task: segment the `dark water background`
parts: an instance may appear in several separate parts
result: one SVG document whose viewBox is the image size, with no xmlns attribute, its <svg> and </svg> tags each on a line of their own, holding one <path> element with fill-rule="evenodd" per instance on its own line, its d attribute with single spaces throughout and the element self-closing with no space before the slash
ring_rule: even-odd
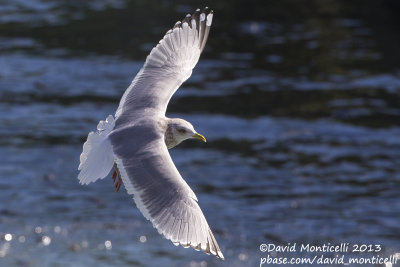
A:
<svg viewBox="0 0 400 267">
<path fill-rule="evenodd" d="M 379 1 L 289 0 L 271 1 L 261 0 L 204 2 L 200 1 L 112 1 L 0 0 L 0 266 L 258 266 L 261 258 L 268 255 L 259 251 L 260 243 L 321 245 L 325 243 L 380 244 L 383 248 L 381 257 L 400 253 L 400 3 L 394 0 Z M 174 246 L 158 234 L 139 212 L 123 188 L 117 195 L 109 178 L 83 188 L 76 179 L 80 153 L 88 132 L 95 129 L 98 121 L 115 112 L 121 95 L 143 63 L 148 52 L 174 23 L 196 8 L 207 4 L 214 8 L 215 15 L 208 44 L 191 78 L 174 97 L 169 107 L 169 116 L 185 118 L 207 137 L 207 144 L 189 141 L 170 151 L 177 167 L 198 196 L 200 204 L 226 257 L 225 263 L 202 253 Z M 355 254 L 346 256 L 372 256 L 378 253 Z"/>
</svg>

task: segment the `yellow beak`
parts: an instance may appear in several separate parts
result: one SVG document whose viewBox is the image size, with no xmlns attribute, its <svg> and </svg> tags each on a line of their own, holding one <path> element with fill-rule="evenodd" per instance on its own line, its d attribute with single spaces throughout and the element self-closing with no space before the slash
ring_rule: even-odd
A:
<svg viewBox="0 0 400 267">
<path fill-rule="evenodd" d="M 192 137 L 201 141 L 206 142 L 206 138 L 202 135 L 198 133 L 197 133 L 192 136 Z"/>
</svg>

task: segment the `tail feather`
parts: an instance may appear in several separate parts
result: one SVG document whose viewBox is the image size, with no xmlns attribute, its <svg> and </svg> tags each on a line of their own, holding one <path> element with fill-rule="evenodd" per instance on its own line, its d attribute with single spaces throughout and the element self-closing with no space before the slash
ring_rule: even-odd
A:
<svg viewBox="0 0 400 267">
<path fill-rule="evenodd" d="M 111 144 L 107 137 L 109 133 L 113 130 L 115 123 L 113 116 L 109 115 L 105 121 L 100 121 L 97 127 L 97 132 L 90 132 L 86 141 L 83 146 L 83 151 L 80 156 L 80 164 L 78 168 L 79 172 L 78 178 L 81 184 L 88 184 L 102 178 L 106 177 L 110 171 L 114 163 L 114 156 Z"/>
</svg>

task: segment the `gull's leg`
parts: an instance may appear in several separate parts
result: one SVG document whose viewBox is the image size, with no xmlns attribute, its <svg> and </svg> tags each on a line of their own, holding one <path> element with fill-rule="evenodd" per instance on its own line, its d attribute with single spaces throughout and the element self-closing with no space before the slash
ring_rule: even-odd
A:
<svg viewBox="0 0 400 267">
<path fill-rule="evenodd" d="M 115 182 L 116 178 L 118 174 L 117 171 L 115 164 L 114 165 L 114 170 L 112 175 L 112 179 L 115 184 Z"/>
<path fill-rule="evenodd" d="M 122 180 L 118 169 L 116 163 L 114 163 L 114 171 L 112 175 L 113 182 L 115 183 L 116 192 L 118 192 L 122 184 Z M 118 175 L 118 179 L 116 181 L 116 179 Z"/>
</svg>

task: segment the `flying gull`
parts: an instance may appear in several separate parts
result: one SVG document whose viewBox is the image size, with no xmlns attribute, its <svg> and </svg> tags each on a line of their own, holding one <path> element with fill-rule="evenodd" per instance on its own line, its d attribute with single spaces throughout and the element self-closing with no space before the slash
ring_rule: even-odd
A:
<svg viewBox="0 0 400 267">
<path fill-rule="evenodd" d="M 146 219 L 150 220 L 158 232 L 177 245 L 194 248 L 222 259 L 225 259 L 197 202 L 197 197 L 182 177 L 173 162 L 168 151 L 186 139 L 195 138 L 205 142 L 205 138 L 195 131 L 191 123 L 179 118 L 169 118 L 165 116 L 168 103 L 170 99 L 184 81 L 190 77 L 208 38 L 214 12 L 206 8 L 202 12 L 198 8 L 193 15 L 188 14 L 182 21 L 178 21 L 165 35 L 148 56 L 144 65 L 125 92 L 114 117 L 110 114 L 105 121 L 100 121 L 97 127 L 97 132 L 90 132 L 80 157 L 79 174 L 78 178 L 81 184 L 87 184 L 106 177 L 112 168 L 114 168 L 113 177 L 117 192 L 123 182 L 128 194 L 132 195 L 137 206 Z"/>
</svg>

